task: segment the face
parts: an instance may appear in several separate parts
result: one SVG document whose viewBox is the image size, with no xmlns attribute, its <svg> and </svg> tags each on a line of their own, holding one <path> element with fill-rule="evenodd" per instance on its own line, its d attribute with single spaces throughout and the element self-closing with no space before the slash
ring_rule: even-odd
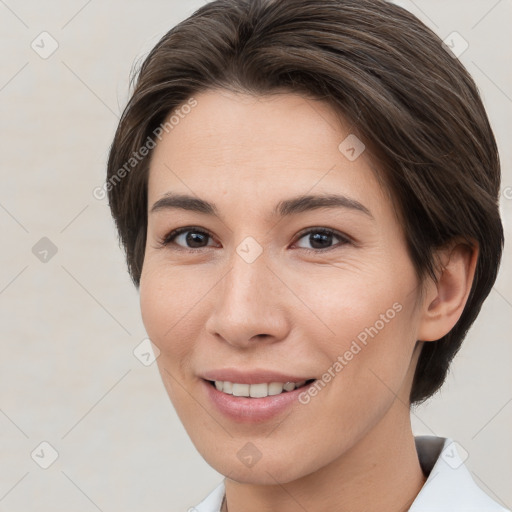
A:
<svg viewBox="0 0 512 512">
<path fill-rule="evenodd" d="M 140 286 L 141 313 L 148 335 L 160 352 L 157 363 L 169 396 L 195 447 L 213 468 L 235 480 L 256 483 L 289 482 L 336 463 L 365 439 L 384 437 L 410 414 L 407 405 L 417 353 L 415 349 L 419 320 L 419 285 L 392 202 L 375 177 L 368 154 L 351 134 L 327 104 L 288 94 L 259 97 L 210 90 L 194 97 L 198 103 L 157 144 L 151 160 L 148 188 L 148 234 Z"/>
</svg>

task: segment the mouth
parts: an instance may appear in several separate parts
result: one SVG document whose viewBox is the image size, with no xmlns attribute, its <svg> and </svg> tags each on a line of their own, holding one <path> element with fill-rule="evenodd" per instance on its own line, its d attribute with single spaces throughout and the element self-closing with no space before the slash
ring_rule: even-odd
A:
<svg viewBox="0 0 512 512">
<path fill-rule="evenodd" d="M 239 365 L 202 371 L 199 376 L 203 395 L 216 411 L 232 421 L 239 423 L 259 423 L 273 419 L 287 412 L 295 411 L 299 416 L 304 414 L 304 402 L 301 397 L 317 382 L 316 378 L 307 378 L 311 373 L 297 370 L 297 373 L 286 373 L 268 368 L 244 368 Z"/>
<path fill-rule="evenodd" d="M 300 398 L 318 379 L 299 380 L 282 378 L 281 381 L 272 379 L 279 375 L 275 373 L 270 374 L 266 377 L 244 374 L 237 375 L 233 370 L 233 380 L 252 380 L 252 383 L 215 380 L 201 378 L 203 390 L 208 401 L 216 410 L 229 419 L 238 423 L 258 423 L 267 421 L 293 408 L 298 412 L 303 405 Z M 263 379 L 269 379 L 269 382 L 262 382 Z"/>
<path fill-rule="evenodd" d="M 274 396 L 283 394 L 308 386 L 317 379 L 310 379 L 297 382 L 281 382 L 255 383 L 251 384 L 226 381 L 210 380 L 205 380 L 207 383 L 221 393 L 235 397 L 250 398 L 265 398 L 269 396 Z"/>
</svg>

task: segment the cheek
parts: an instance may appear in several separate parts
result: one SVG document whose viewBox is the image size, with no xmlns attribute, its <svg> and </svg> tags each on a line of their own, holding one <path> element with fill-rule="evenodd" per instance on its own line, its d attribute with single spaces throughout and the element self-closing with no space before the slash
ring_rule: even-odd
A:
<svg viewBox="0 0 512 512">
<path fill-rule="evenodd" d="M 324 301 L 320 310 L 329 315 L 323 318 L 336 335 L 319 336 L 326 329 L 317 327 L 309 332 L 308 336 L 317 340 L 316 351 L 322 354 L 323 368 L 320 380 L 327 382 L 324 390 L 319 391 L 318 398 L 311 396 L 309 407 L 315 417 L 324 417 L 320 425 L 318 421 L 310 433 L 318 439 L 331 439 L 332 449 L 342 451 L 348 447 L 344 443 L 354 441 L 375 425 L 392 405 L 397 395 L 405 404 L 408 399 L 406 380 L 412 353 L 415 344 L 414 327 L 416 316 L 413 304 L 405 301 L 407 294 L 397 288 L 388 290 L 384 286 L 370 295 L 366 290 L 349 294 L 339 292 L 330 296 L 335 302 Z M 334 436 L 334 431 L 345 433 L 340 437 Z"/>
<path fill-rule="evenodd" d="M 296 283 L 297 294 L 307 308 L 309 316 L 317 318 L 312 324 L 319 334 L 321 328 L 333 339 L 343 339 L 355 337 L 369 329 L 373 332 L 375 327 L 380 331 L 399 320 L 405 316 L 402 312 L 414 298 L 410 291 L 415 287 L 413 276 L 407 275 L 392 275 L 389 270 L 381 272 L 377 269 L 357 269 L 357 271 L 340 271 L 326 268 L 324 273 L 317 273 L 313 276 L 301 277 L 301 282 Z"/>
<path fill-rule="evenodd" d="M 163 288 L 162 283 L 156 272 L 148 271 L 146 262 L 141 276 L 139 290 L 141 316 L 147 333 L 151 340 L 155 344 L 161 349 L 161 337 L 166 328 L 165 326 L 166 322 L 162 312 L 165 308 L 166 296 L 163 292 Z"/>
<path fill-rule="evenodd" d="M 161 351 L 156 361 L 162 380 L 168 395 L 182 421 L 186 424 L 187 418 L 182 416 L 187 404 L 188 396 L 183 387 L 185 376 L 193 351 L 195 334 L 190 329 L 195 323 L 190 315 L 193 304 L 197 303 L 197 296 L 199 292 L 197 288 L 184 286 L 183 279 L 176 273 L 166 272 L 161 268 L 152 269 L 149 261 L 141 276 L 140 285 L 140 307 L 142 319 L 147 333 L 152 342 Z"/>
<path fill-rule="evenodd" d="M 152 342 L 160 349 L 158 363 L 181 377 L 184 376 L 200 340 L 204 337 L 202 332 L 207 321 L 207 303 L 212 300 L 218 278 L 211 268 L 199 268 L 193 265 L 187 266 L 175 266 L 156 257 L 150 257 L 145 261 L 139 287 L 141 316 L 147 333 Z"/>
<path fill-rule="evenodd" d="M 412 267 L 402 266 L 399 272 L 388 268 L 386 272 L 373 272 L 367 268 L 365 272 L 343 273 L 319 276 L 312 280 L 308 279 L 308 283 L 315 283 L 315 287 L 305 286 L 301 291 L 303 300 L 316 313 L 317 319 L 302 325 L 308 330 L 307 339 L 316 340 L 316 347 L 322 354 L 326 372 L 337 360 L 340 364 L 330 371 L 345 377 L 338 379 L 347 389 L 363 384 L 367 390 L 380 386 L 379 377 L 394 390 L 399 387 L 406 373 L 415 343 L 418 318 L 415 303 L 416 278 Z"/>
<path fill-rule="evenodd" d="M 192 286 L 187 286 L 182 274 L 177 272 L 170 272 L 155 265 L 155 269 L 151 267 L 151 262 L 148 262 L 142 273 L 140 283 L 140 307 L 142 319 L 147 333 L 152 342 L 159 348 L 164 359 L 171 353 L 175 361 L 178 354 L 183 351 L 187 344 L 186 336 L 183 331 L 185 327 L 190 327 L 190 323 L 187 317 L 198 299 L 199 290 Z"/>
</svg>

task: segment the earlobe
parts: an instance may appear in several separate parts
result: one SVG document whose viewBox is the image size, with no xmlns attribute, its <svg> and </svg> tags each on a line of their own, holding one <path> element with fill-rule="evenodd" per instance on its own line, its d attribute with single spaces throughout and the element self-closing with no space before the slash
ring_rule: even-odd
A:
<svg viewBox="0 0 512 512">
<path fill-rule="evenodd" d="M 455 325 L 462 314 L 471 290 L 475 272 L 479 249 L 476 241 L 471 245 L 465 240 L 457 240 L 436 252 L 439 263 L 439 268 L 437 274 L 437 283 L 432 280 L 427 284 L 424 300 L 422 306 L 421 320 L 418 332 L 418 339 L 422 341 L 435 341 L 446 335 Z"/>
</svg>

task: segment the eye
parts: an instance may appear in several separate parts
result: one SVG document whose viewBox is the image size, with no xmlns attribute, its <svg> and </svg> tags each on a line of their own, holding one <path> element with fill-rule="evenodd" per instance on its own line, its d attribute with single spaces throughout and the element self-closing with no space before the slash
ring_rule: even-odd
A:
<svg viewBox="0 0 512 512">
<path fill-rule="evenodd" d="M 163 239 L 159 240 L 160 246 L 167 246 L 171 244 L 177 245 L 184 250 L 188 250 L 193 253 L 195 249 L 201 249 L 207 247 L 205 244 L 211 236 L 207 231 L 194 227 L 184 227 L 176 229 L 165 235 Z"/>
<path fill-rule="evenodd" d="M 192 252 L 209 247 L 207 240 L 213 238 L 209 232 L 197 227 L 190 226 L 176 229 L 164 236 L 159 242 L 160 247 L 165 247 L 172 244 L 176 246 L 181 250 Z M 300 249 L 310 252 L 318 253 L 327 251 L 350 242 L 350 238 L 340 233 L 328 228 L 310 228 L 299 235 L 298 241 L 306 238 L 306 243 L 310 243 L 314 248 L 309 248 L 299 245 Z M 332 246 L 333 239 L 339 239 L 338 244 Z"/>
<path fill-rule="evenodd" d="M 300 247 L 300 248 L 310 252 L 325 252 L 329 250 L 345 244 L 350 243 L 350 239 L 342 234 L 333 230 L 326 228 L 313 228 L 301 233 L 299 240 L 304 239 L 313 246 L 313 249 L 305 247 Z M 336 245 L 331 246 L 333 238 L 336 238 L 341 241 Z"/>
</svg>

